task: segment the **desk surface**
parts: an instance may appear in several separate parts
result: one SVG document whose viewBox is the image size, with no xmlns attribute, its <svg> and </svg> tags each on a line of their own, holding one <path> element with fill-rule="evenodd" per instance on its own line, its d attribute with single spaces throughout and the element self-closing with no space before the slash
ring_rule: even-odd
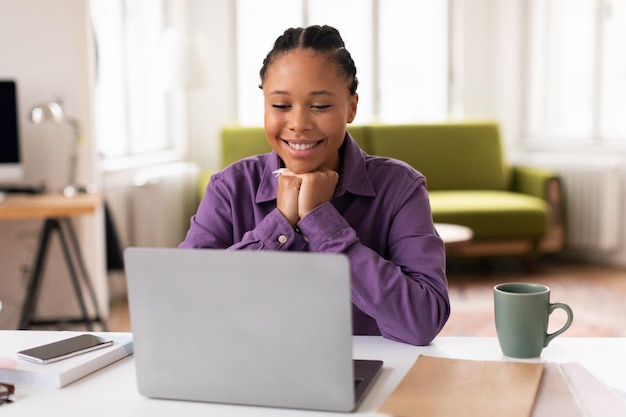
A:
<svg viewBox="0 0 626 417">
<path fill-rule="evenodd" d="M 61 194 L 46 193 L 33 195 L 13 194 L 6 195 L 4 199 L 0 204 L 0 220 L 9 219 L 57 218 L 69 217 L 79 215 L 92 213 L 103 203 L 100 194 L 79 194 L 68 199 Z"/>
<path fill-rule="evenodd" d="M 195 416 L 278 416 L 311 415 L 309 411 L 225 405 L 149 399 L 141 396 L 137 391 L 133 356 L 130 356 L 59 390 L 18 384 L 14 398 L 16 402 L 2 407 L 2 416 L 31 416 L 62 412 L 66 416 L 96 416 L 103 415 L 126 416 L 170 416 L 174 415 Z M 482 360 L 508 360 L 502 356 L 496 337 L 440 337 L 427 347 L 417 347 L 387 340 L 380 337 L 354 336 L 354 357 L 361 359 L 382 359 L 385 367 L 365 400 L 355 414 L 377 415 L 376 411 L 401 380 L 420 354 L 442 357 Z M 577 338 L 557 337 L 543 352 L 541 358 L 525 361 L 565 362 L 578 362 L 609 386 L 626 392 L 626 338 Z M 8 337 L 19 337 L 19 331 L 0 331 L 0 339 Z M 335 415 L 347 416 L 343 412 Z"/>
</svg>

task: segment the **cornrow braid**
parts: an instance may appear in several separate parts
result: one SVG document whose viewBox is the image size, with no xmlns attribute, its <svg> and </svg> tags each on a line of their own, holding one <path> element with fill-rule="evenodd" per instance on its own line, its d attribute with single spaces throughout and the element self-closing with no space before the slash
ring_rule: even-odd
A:
<svg viewBox="0 0 626 417">
<path fill-rule="evenodd" d="M 304 28 L 292 28 L 288 29 L 280 36 L 276 40 L 272 49 L 265 58 L 260 73 L 261 84 L 258 86 L 262 89 L 268 67 L 279 57 L 279 56 L 296 49 L 311 49 L 317 52 L 324 54 L 336 62 L 342 75 L 351 80 L 349 88 L 350 94 L 355 94 L 358 86 L 358 80 L 356 76 L 356 67 L 349 51 L 345 48 L 345 44 L 337 29 L 333 27 L 325 25 L 323 26 L 315 25 Z"/>
</svg>

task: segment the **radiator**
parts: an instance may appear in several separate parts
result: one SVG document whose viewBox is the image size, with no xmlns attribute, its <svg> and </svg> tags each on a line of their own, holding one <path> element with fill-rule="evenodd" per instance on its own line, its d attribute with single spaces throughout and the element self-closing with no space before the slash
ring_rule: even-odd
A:
<svg viewBox="0 0 626 417">
<path fill-rule="evenodd" d="M 567 219 L 567 246 L 572 249 L 579 250 L 595 250 L 603 252 L 608 252 L 618 249 L 621 243 L 622 235 L 622 218 L 624 194 L 622 162 L 617 158 L 606 156 L 552 155 L 548 156 L 534 156 L 525 161 L 526 164 L 553 170 L 560 175 L 564 189 Z"/>
<path fill-rule="evenodd" d="M 196 164 L 184 162 L 164 164 L 152 167 L 106 174 L 106 195 L 123 247 L 132 246 L 175 247 L 184 239 L 190 219 L 197 207 L 197 188 L 198 168 Z"/>
<path fill-rule="evenodd" d="M 189 227 L 190 218 L 197 208 L 197 198 L 196 194 L 197 170 L 195 164 L 185 163 L 176 163 L 142 170 L 136 174 L 133 180 L 134 188 L 131 201 L 132 207 L 133 240 L 136 246 L 175 247 L 183 240 Z"/>
</svg>

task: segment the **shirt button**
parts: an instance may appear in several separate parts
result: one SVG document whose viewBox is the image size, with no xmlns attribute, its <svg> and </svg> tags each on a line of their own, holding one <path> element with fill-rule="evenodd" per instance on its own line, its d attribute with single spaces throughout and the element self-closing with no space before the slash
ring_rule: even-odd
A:
<svg viewBox="0 0 626 417">
<path fill-rule="evenodd" d="M 284 235 L 280 235 L 278 238 L 279 243 L 283 244 L 287 242 L 288 238 Z"/>
</svg>

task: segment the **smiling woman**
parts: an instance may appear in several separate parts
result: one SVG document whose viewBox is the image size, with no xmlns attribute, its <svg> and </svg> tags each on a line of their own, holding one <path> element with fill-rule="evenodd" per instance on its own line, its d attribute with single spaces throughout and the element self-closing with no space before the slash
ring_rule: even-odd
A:
<svg viewBox="0 0 626 417">
<path fill-rule="evenodd" d="M 338 150 L 344 139 L 346 123 L 351 123 L 356 113 L 358 98 L 357 94 L 350 92 L 349 85 L 352 81 L 345 77 L 337 77 L 333 72 L 326 70 L 334 63 L 333 58 L 324 56 L 320 59 L 319 53 L 311 49 L 304 49 L 280 56 L 264 70 L 263 88 L 265 99 L 265 131 L 272 147 L 291 171 L 295 173 L 311 172 L 324 165 L 330 169 L 337 170 L 339 166 Z M 301 74 L 300 80 L 287 76 L 291 73 Z M 318 90 L 321 85 L 323 90 Z"/>
<path fill-rule="evenodd" d="M 354 119 L 358 105 L 356 67 L 338 31 L 329 25 L 287 29 L 277 40 L 264 61 L 260 73 L 265 102 L 265 136 L 273 151 L 236 162 L 212 177 L 181 248 L 193 248 L 340 253 L 347 255 L 350 261 L 352 285 L 353 327 L 354 334 L 381 335 L 391 339 L 419 345 L 429 343 L 443 327 L 450 313 L 445 272 L 445 253 L 443 243 L 434 228 L 424 176 L 399 160 L 366 155 L 347 131 L 347 125 Z"/>
</svg>

